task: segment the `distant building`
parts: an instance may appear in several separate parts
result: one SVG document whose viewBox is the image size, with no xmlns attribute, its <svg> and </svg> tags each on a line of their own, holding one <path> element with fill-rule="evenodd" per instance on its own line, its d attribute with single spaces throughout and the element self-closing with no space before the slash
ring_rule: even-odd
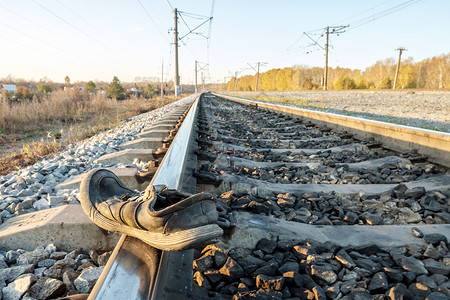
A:
<svg viewBox="0 0 450 300">
<path fill-rule="evenodd" d="M 17 91 L 17 86 L 14 84 L 2 84 L 4 85 L 0 85 L 1 89 L 2 89 L 8 92 L 15 94 Z"/>
</svg>

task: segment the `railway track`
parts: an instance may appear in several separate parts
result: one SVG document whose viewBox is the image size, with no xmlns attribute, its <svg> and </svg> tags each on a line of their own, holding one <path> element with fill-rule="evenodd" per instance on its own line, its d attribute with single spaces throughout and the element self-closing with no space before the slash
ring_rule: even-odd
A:
<svg viewBox="0 0 450 300">
<path fill-rule="evenodd" d="M 214 192 L 235 218 L 235 228 L 230 230 L 226 241 L 215 246 L 203 249 L 194 262 L 195 282 L 200 286 L 204 297 L 235 299 L 281 298 L 318 299 L 362 299 L 383 298 L 385 294 L 395 300 L 402 293 L 408 297 L 413 294 L 419 299 L 428 297 L 450 297 L 448 286 L 448 273 L 440 274 L 428 266 L 436 263 L 449 270 L 447 242 L 450 237 L 449 200 L 450 180 L 448 168 L 431 162 L 415 151 L 392 152 L 373 139 L 363 140 L 348 132 L 330 129 L 322 124 L 316 125 L 293 114 L 282 113 L 264 108 L 254 102 L 246 103 L 230 102 L 218 96 L 210 96 L 203 101 L 199 119 L 197 183 L 197 191 Z M 409 259 L 426 269 L 411 270 Z M 429 240 L 436 236 L 442 237 L 443 242 Z M 435 250 L 441 254 L 431 258 L 430 252 Z M 425 240 L 415 237 L 425 234 Z M 353 261 L 349 266 L 347 258 Z"/>
<path fill-rule="evenodd" d="M 449 135 L 423 131 L 410 142 L 390 134 L 386 128 L 380 138 L 366 137 L 372 129 L 368 124 L 353 126 L 363 120 L 348 120 L 349 126 L 340 117 L 324 114 L 327 121 L 305 117 L 304 111 L 234 98 L 230 100 L 215 94 L 203 94 L 187 111 L 185 118 L 150 184 L 162 184 L 188 192 L 211 192 L 217 195 L 225 233 L 220 242 L 203 248 L 179 252 L 161 252 L 136 239 L 122 236 L 88 298 L 95 299 L 382 299 L 386 296 L 390 299 L 447 299 L 450 295 L 450 254 L 448 250 L 450 235 L 450 212 Z M 393 129 L 404 136 L 415 134 L 412 128 Z M 156 128 L 141 132 L 142 136 L 156 136 Z M 184 109 L 180 109 L 170 120 L 174 125 Z M 136 142 L 132 147 L 142 155 Z M 332 119 L 339 118 L 338 127 Z M 424 134 L 429 139 L 422 142 Z"/>
</svg>

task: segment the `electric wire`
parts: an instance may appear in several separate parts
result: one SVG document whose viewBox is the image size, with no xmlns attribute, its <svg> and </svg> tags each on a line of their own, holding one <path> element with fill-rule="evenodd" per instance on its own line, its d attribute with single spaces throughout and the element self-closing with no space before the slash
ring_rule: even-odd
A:
<svg viewBox="0 0 450 300">
<path fill-rule="evenodd" d="M 386 0 L 375 6 L 360 12 L 356 14 L 341 20 L 336 23 L 336 24 L 349 23 L 348 19 L 349 20 L 350 20 L 361 15 L 362 15 L 367 12 L 373 12 L 374 9 L 383 5 L 386 3 L 390 2 L 391 4 L 392 0 Z"/>
<path fill-rule="evenodd" d="M 0 35 L 0 38 L 12 42 L 21 46 L 25 48 L 31 49 L 31 50 L 40 52 L 52 58 L 56 58 L 74 65 L 74 66 L 84 70 L 86 70 L 86 67 L 82 67 L 77 61 L 73 61 L 71 60 L 58 55 L 53 54 L 55 53 L 50 53 L 38 48 L 33 47 L 25 43 L 23 43 L 19 41 L 11 39 L 11 38 Z M 104 72 L 104 68 L 102 67 L 103 68 L 99 68 L 103 74 L 108 74 Z M 91 66 L 92 67 L 90 63 L 88 66 L 89 70 Z"/>
<path fill-rule="evenodd" d="M 38 22 L 37 22 L 18 13 L 0 4 L 0 7 L 5 10 L 25 20 L 38 27 L 43 29 L 48 32 L 55 35 L 56 36 L 73 44 L 73 40 L 72 40 L 67 37 L 71 35 L 63 35 L 57 32 L 42 25 Z M 99 52 L 94 48 L 90 50 L 92 51 L 99 55 L 103 56 L 104 54 L 103 52 Z"/>
<path fill-rule="evenodd" d="M 183 11 L 178 11 L 181 12 L 187 16 L 192 18 L 201 19 L 207 19 L 210 17 L 208 16 L 197 14 L 191 13 Z"/>
<path fill-rule="evenodd" d="M 410 6 L 419 2 L 423 0 L 410 0 L 397 5 L 377 13 L 371 16 L 355 21 L 353 25 L 348 29 L 348 31 L 353 30 L 364 25 L 372 22 L 386 16 L 396 12 Z"/>
<path fill-rule="evenodd" d="M 89 26 L 92 30 L 96 31 L 99 35 L 100 36 L 106 39 L 110 43 L 115 46 L 111 49 L 116 50 L 119 45 L 119 47 L 122 45 L 116 43 L 107 35 L 99 31 L 96 26 L 93 25 L 75 11 L 61 0 L 58 0 L 58 2 L 74 15 L 79 19 Z M 125 51 L 122 47 L 122 52 L 126 52 Z"/>
<path fill-rule="evenodd" d="M 423 0 L 409 0 L 404 2 L 403 2 L 394 6 L 371 15 L 357 20 L 349 23 L 349 28 L 345 31 L 349 31 L 374 21 L 403 9 L 419 2 Z M 312 42 L 323 50 L 325 49 L 318 43 L 321 38 L 324 34 L 325 28 L 319 28 L 321 29 L 316 29 L 305 32 L 287 49 L 290 49 L 301 39 L 303 35 L 306 35 Z M 383 2 L 373 7 L 362 12 L 352 16 L 343 20 L 348 20 L 360 15 L 368 11 L 373 11 L 373 9 L 377 8 L 390 1 L 383 1 Z M 319 35 L 319 38 L 315 40 L 310 37 L 313 35 Z M 322 31 L 321 34 L 317 33 L 318 31 Z"/>
<path fill-rule="evenodd" d="M 166 0 L 166 1 L 171 8 L 173 12 L 174 9 L 170 2 L 168 1 L 170 0 Z"/>
<path fill-rule="evenodd" d="M 69 41 L 69 39 L 65 36 L 54 31 L 40 24 L 40 23 L 26 17 L 4 6 L 0 4 L 0 7 L 5 10 L 6 10 L 15 15 L 37 26 L 51 33 L 56 35 L 61 38 Z"/>
<path fill-rule="evenodd" d="M 86 37 L 99 44 L 107 49 L 109 48 L 104 44 L 100 42 L 96 39 L 90 35 L 78 28 L 78 27 L 67 21 L 51 10 L 46 7 L 35 0 L 32 0 L 33 2 L 43 9 L 48 12 L 61 21 L 74 29 L 79 32 Z"/>
<path fill-rule="evenodd" d="M 151 16 L 140 0 L 137 0 L 140 5 L 146 14 L 149 19 L 155 26 L 158 31 L 165 41 L 170 44 L 169 40 L 167 38 L 162 32 L 158 25 L 157 24 Z"/>
<path fill-rule="evenodd" d="M 0 26 L 1 25 L 8 28 L 12 30 L 20 33 L 30 38 L 31 39 L 43 44 L 47 45 L 49 47 L 57 50 L 67 54 L 81 60 L 83 60 L 89 63 L 89 64 L 96 65 L 101 68 L 105 68 L 105 67 L 94 62 L 86 59 L 82 57 L 70 52 L 65 49 L 51 44 L 45 41 L 46 40 L 39 39 L 28 33 L 13 27 L 9 25 L 2 22 L 0 22 Z"/>
<path fill-rule="evenodd" d="M 183 22 L 190 32 L 192 32 L 191 28 L 189 26 L 185 20 L 184 19 L 182 12 L 179 11 L 178 14 L 181 18 Z"/>
</svg>

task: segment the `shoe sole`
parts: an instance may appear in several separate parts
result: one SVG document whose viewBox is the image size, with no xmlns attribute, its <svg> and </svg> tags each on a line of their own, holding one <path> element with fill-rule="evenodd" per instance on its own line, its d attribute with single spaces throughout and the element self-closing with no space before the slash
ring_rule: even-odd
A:
<svg viewBox="0 0 450 300">
<path fill-rule="evenodd" d="M 115 232 L 131 236 L 139 239 L 151 246 L 158 249 L 166 251 L 178 251 L 193 248 L 214 242 L 214 239 L 219 237 L 223 234 L 223 230 L 216 224 L 209 224 L 190 229 L 168 234 L 158 233 L 148 231 L 130 227 L 111 220 L 103 216 L 92 204 L 89 199 L 89 186 L 91 178 L 98 170 L 92 170 L 84 177 L 80 185 L 80 199 L 81 205 L 86 215 L 98 226 L 108 231 Z"/>
</svg>

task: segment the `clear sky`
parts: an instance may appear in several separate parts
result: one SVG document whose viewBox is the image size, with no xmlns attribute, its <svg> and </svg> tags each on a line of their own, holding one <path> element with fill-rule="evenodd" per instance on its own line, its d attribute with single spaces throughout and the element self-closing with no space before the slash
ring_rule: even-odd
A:
<svg viewBox="0 0 450 300">
<path fill-rule="evenodd" d="M 262 72 L 269 69 L 303 65 L 324 67 L 324 27 L 331 26 L 349 25 L 345 33 L 330 35 L 330 47 L 329 66 L 364 69 L 379 60 L 399 56 L 395 49 L 401 46 L 407 47 L 403 57 L 412 57 L 416 61 L 450 52 L 450 1 L 446 0 L 339 0 L 306 1 L 294 0 L 193 0 L 189 1 L 169 0 L 0 0 L 0 78 L 10 75 L 17 78 L 38 80 L 45 77 L 61 83 L 67 74 L 73 81 L 101 80 L 110 81 L 115 74 L 122 81 L 132 82 L 137 77 L 161 78 L 161 63 L 164 62 L 164 77 L 172 79 L 174 75 L 173 35 L 174 17 L 173 8 L 177 7 L 183 17 L 179 19 L 179 35 L 181 39 L 179 50 L 180 72 L 182 83 L 192 83 L 194 79 L 194 61 L 198 59 L 208 82 L 222 82 L 237 70 L 241 75 L 255 73 L 248 64 L 255 66 L 258 61 L 268 63 L 260 68 Z M 188 32 L 207 20 L 212 13 L 212 25 L 208 21 L 192 34 L 185 36 Z"/>
</svg>

